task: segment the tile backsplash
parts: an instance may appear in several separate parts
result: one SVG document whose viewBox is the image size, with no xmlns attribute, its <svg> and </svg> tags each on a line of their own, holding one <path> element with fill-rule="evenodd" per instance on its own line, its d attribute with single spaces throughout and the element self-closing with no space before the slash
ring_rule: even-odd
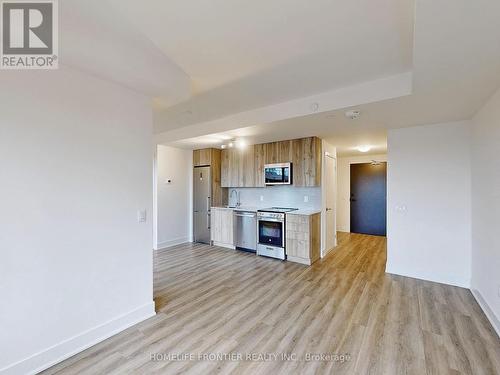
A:
<svg viewBox="0 0 500 375">
<path fill-rule="evenodd" d="M 234 192 L 232 199 L 230 194 L 232 190 L 236 190 L 240 195 L 241 206 L 271 207 L 274 206 L 283 207 L 306 208 L 316 209 L 321 207 L 321 187 L 304 187 L 282 186 L 271 186 L 273 187 L 253 188 L 229 188 L 228 192 L 229 198 L 229 204 L 236 204 L 236 198 Z M 304 202 L 306 196 L 307 202 Z"/>
</svg>

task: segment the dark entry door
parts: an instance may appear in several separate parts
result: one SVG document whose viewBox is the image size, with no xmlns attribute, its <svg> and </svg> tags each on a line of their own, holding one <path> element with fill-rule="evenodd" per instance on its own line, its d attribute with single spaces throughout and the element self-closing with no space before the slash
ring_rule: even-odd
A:
<svg viewBox="0 0 500 375">
<path fill-rule="evenodd" d="M 350 169 L 351 176 L 350 181 L 351 196 L 350 199 L 350 224 L 351 232 L 356 233 L 385 236 L 386 234 L 386 223 L 387 171 L 387 162 L 375 163 L 351 164 Z"/>
</svg>

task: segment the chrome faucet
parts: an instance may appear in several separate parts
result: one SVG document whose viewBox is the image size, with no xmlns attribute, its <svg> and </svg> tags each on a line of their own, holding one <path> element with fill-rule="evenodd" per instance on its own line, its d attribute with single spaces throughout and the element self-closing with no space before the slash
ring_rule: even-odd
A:
<svg viewBox="0 0 500 375">
<path fill-rule="evenodd" d="M 241 206 L 240 197 L 240 192 L 239 192 L 234 189 L 232 190 L 231 190 L 230 194 L 229 199 L 231 202 L 233 195 L 233 193 L 237 193 L 236 194 L 237 201 L 235 205 L 236 207 L 240 207 Z"/>
</svg>

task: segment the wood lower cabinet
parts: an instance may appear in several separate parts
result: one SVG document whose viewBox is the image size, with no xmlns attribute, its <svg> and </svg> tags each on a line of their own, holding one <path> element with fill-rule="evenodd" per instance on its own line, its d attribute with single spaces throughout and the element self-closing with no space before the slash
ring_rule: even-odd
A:
<svg viewBox="0 0 500 375">
<path fill-rule="evenodd" d="M 306 138 L 261 144 L 247 147 L 243 149 L 228 149 L 222 150 L 221 163 L 221 187 L 265 187 L 264 166 L 266 164 L 292 162 L 293 174 L 292 185 L 299 187 L 313 187 L 321 185 L 321 163 L 322 151 L 321 140 L 315 136 Z"/>
<path fill-rule="evenodd" d="M 234 248 L 234 231 L 233 210 L 229 209 L 222 208 L 212 207 L 210 220 L 211 224 L 211 240 L 215 246 L 220 246 Z"/>
<path fill-rule="evenodd" d="M 286 217 L 286 248 L 287 260 L 294 262 L 310 265 L 320 258 L 321 226 L 321 213 L 317 213 L 312 215 L 302 215 L 288 214 Z"/>
</svg>

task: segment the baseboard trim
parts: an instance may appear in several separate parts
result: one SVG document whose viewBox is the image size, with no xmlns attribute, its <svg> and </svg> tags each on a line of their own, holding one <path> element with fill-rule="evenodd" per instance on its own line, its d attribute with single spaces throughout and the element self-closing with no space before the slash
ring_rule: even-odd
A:
<svg viewBox="0 0 500 375">
<path fill-rule="evenodd" d="M 233 245 L 227 244 L 214 241 L 212 241 L 213 246 L 223 247 L 226 248 L 234 250 L 237 248 Z"/>
<path fill-rule="evenodd" d="M 413 278 L 426 281 L 449 285 L 460 287 L 468 289 L 470 288 L 470 282 L 465 282 L 462 280 L 447 278 L 439 279 L 441 278 L 428 277 L 425 275 L 418 275 L 399 271 L 391 270 L 390 267 L 386 267 L 386 273 L 401 276 Z"/>
<path fill-rule="evenodd" d="M 175 246 L 181 244 L 187 243 L 188 242 L 192 242 L 189 237 L 180 237 L 182 238 L 172 239 L 174 240 L 165 241 L 157 243 L 157 246 L 155 250 L 160 250 Z"/>
<path fill-rule="evenodd" d="M 335 242 L 334 247 L 331 248 L 323 252 L 322 253 L 320 258 L 322 259 L 326 257 L 329 253 L 336 249 L 336 248 L 338 245 L 337 239 L 335 239 Z"/>
<path fill-rule="evenodd" d="M 483 311 L 499 337 L 500 339 L 500 320 L 495 314 L 481 294 L 477 289 L 472 289 L 471 287 L 471 290 L 472 294 Z"/>
<path fill-rule="evenodd" d="M 0 369 L 0 373 L 4 375 L 31 374 L 36 374 L 51 367 L 60 362 L 106 339 L 134 325 L 155 315 L 154 304 L 154 300 L 129 312 L 121 315 L 104 323 L 65 340 L 44 350 L 34 354 L 29 357 Z"/>
<path fill-rule="evenodd" d="M 307 259 L 293 256 L 287 255 L 287 259 L 288 261 L 297 263 L 310 266 L 311 264 L 311 263 L 310 259 Z"/>
</svg>

